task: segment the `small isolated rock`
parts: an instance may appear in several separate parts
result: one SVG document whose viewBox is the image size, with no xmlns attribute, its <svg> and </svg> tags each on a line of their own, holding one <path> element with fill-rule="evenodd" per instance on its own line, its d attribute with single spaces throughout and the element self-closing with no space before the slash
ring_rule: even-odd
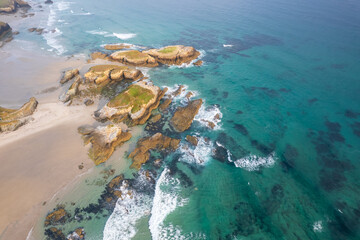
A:
<svg viewBox="0 0 360 240">
<path fill-rule="evenodd" d="M 86 106 L 89 106 L 94 104 L 94 101 L 90 99 L 86 99 L 84 103 Z"/>
<path fill-rule="evenodd" d="M 189 100 L 193 95 L 193 93 L 191 92 L 189 92 L 186 94 L 186 98 Z"/>
<path fill-rule="evenodd" d="M 45 226 L 61 224 L 64 224 L 70 216 L 70 215 L 63 207 L 59 207 L 52 212 L 47 215 L 44 224 Z"/>
<path fill-rule="evenodd" d="M 19 31 L 15 31 L 11 34 L 16 35 L 20 34 L 19 33 Z"/>
<path fill-rule="evenodd" d="M 203 63 L 203 61 L 201 60 L 199 60 L 195 62 L 194 65 L 197 66 L 201 66 Z"/>
<path fill-rule="evenodd" d="M 37 28 L 29 28 L 28 30 L 29 32 L 33 32 L 36 31 Z"/>
<path fill-rule="evenodd" d="M 46 4 L 53 4 L 53 1 L 51 0 L 46 0 L 45 3 Z"/>
<path fill-rule="evenodd" d="M 85 165 L 81 164 L 78 166 L 79 170 L 81 170 L 85 167 L 83 166 Z"/>
<path fill-rule="evenodd" d="M 161 114 L 157 114 L 155 115 L 149 120 L 151 123 L 155 123 L 159 121 L 161 118 Z"/>
<path fill-rule="evenodd" d="M 198 142 L 198 141 L 197 137 L 189 135 L 187 135 L 186 138 L 186 140 L 192 144 L 192 145 L 197 146 Z"/>
</svg>

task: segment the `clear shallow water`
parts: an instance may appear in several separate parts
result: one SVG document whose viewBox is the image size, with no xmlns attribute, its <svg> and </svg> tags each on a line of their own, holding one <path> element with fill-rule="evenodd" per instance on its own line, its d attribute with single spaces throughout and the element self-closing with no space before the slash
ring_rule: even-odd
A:
<svg viewBox="0 0 360 240">
<path fill-rule="evenodd" d="M 223 115 L 219 130 L 211 131 L 196 120 L 193 125 L 182 137 L 189 133 L 210 138 L 211 144 L 199 145 L 198 156 L 203 156 L 205 163 L 196 159 L 192 163 L 181 151 L 167 157 L 168 167 L 159 170 L 155 191 L 148 202 L 141 203 L 135 213 L 142 211 L 141 204 L 152 207 L 135 223 L 134 239 L 259 239 L 360 239 L 359 175 L 360 143 L 360 43 L 360 5 L 358 1 L 264 1 L 178 1 L 82 1 L 67 2 L 57 1 L 50 8 L 52 18 L 43 22 L 58 30 L 46 40 L 53 51 L 63 55 L 84 54 L 100 49 L 102 44 L 123 42 L 150 47 L 158 47 L 171 44 L 191 45 L 204 51 L 204 66 L 184 68 L 163 67 L 149 70 L 149 74 L 154 83 L 160 86 L 186 85 L 204 99 L 206 107 L 216 105 Z M 120 239 L 122 228 L 113 223 L 130 220 L 121 214 L 112 215 L 106 223 L 103 239 Z M 220 145 L 225 147 L 226 157 L 236 163 L 216 161 L 210 152 Z M 184 174 L 166 175 L 166 169 L 173 167 L 174 163 Z M 98 239 L 90 231 L 86 239 Z"/>
</svg>

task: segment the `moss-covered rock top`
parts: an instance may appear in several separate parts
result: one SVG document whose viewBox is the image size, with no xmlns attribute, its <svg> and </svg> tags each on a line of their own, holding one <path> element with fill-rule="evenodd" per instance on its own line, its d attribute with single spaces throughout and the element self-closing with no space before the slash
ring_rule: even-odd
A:
<svg viewBox="0 0 360 240">
<path fill-rule="evenodd" d="M 121 93 L 111 100 L 107 105 L 109 107 L 119 108 L 120 107 L 126 107 L 132 106 L 131 113 L 134 113 L 140 110 L 142 106 L 147 104 L 150 100 L 154 98 L 155 96 L 150 90 L 142 87 L 138 85 L 132 85 L 125 91 Z"/>
</svg>

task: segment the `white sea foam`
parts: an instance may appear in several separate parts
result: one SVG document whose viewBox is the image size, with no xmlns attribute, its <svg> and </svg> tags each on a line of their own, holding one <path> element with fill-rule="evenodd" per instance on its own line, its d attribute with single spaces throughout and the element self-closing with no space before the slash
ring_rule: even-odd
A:
<svg viewBox="0 0 360 240">
<path fill-rule="evenodd" d="M 124 182 L 120 189 L 122 191 L 122 195 L 123 199 L 118 199 L 115 208 L 113 212 L 107 221 L 103 233 L 103 240 L 118 240 L 129 239 L 133 238 L 136 234 L 137 230 L 136 225 L 139 220 L 146 215 L 150 214 L 151 198 L 147 195 L 138 193 L 134 191 L 129 191 L 126 186 Z"/>
<path fill-rule="evenodd" d="M 87 33 L 95 35 L 102 35 L 104 36 L 109 33 L 107 31 L 95 30 L 89 30 L 91 31 L 86 31 Z"/>
<path fill-rule="evenodd" d="M 275 163 L 275 161 L 276 157 L 274 153 L 272 153 L 265 157 L 260 157 L 252 154 L 243 158 L 234 161 L 234 165 L 237 167 L 242 168 L 248 171 L 255 171 L 260 169 L 260 167 L 272 167 Z"/>
<path fill-rule="evenodd" d="M 218 106 L 214 105 L 213 106 L 205 107 L 205 103 L 203 103 L 198 113 L 195 117 L 194 120 L 200 122 L 202 125 L 212 129 L 217 130 L 221 129 L 221 119 L 223 115 L 222 114 Z M 212 122 L 215 125 L 213 126 L 212 127 Z"/>
<path fill-rule="evenodd" d="M 156 184 L 151 215 L 149 222 L 149 227 L 153 240 L 166 239 L 174 239 L 168 236 L 168 229 L 171 225 L 165 225 L 164 221 L 169 214 L 175 210 L 178 206 L 183 206 L 187 203 L 187 199 L 182 198 L 179 194 L 180 190 L 180 182 L 178 179 L 174 178 L 169 175 L 169 169 L 164 169 L 159 178 Z"/>
<path fill-rule="evenodd" d="M 323 225 L 322 221 L 316 221 L 313 225 L 313 231 L 316 232 L 322 232 L 323 226 Z"/>
<path fill-rule="evenodd" d="M 69 9 L 71 4 L 73 3 L 71 2 L 66 2 L 58 1 L 57 0 L 56 5 L 59 11 L 63 11 Z"/>
<path fill-rule="evenodd" d="M 113 33 L 113 37 L 114 36 L 120 39 L 125 40 L 132 38 L 133 38 L 137 35 L 133 33 Z"/>
<path fill-rule="evenodd" d="M 223 44 L 223 47 L 233 47 L 233 45 L 229 44 Z"/>
<path fill-rule="evenodd" d="M 212 155 L 213 144 L 210 140 L 206 141 L 203 137 L 198 137 L 198 143 L 196 147 L 195 148 L 191 148 L 186 144 L 181 144 L 179 150 L 183 155 L 181 159 L 179 160 L 186 162 L 199 165 L 205 165 L 210 159 L 211 153 Z"/>
<path fill-rule="evenodd" d="M 51 31 L 47 32 L 42 35 L 44 39 L 45 39 L 47 43 L 51 48 L 49 51 L 54 51 L 54 49 L 56 53 L 60 55 L 66 52 L 66 49 L 61 45 L 59 40 L 57 38 L 62 35 L 62 32 L 57 28 L 56 27 L 54 32 Z"/>
</svg>

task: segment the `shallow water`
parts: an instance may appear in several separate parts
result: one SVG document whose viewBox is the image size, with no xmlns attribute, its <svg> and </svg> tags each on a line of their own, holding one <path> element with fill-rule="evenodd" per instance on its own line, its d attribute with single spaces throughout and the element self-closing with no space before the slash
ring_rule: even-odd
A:
<svg viewBox="0 0 360 240">
<path fill-rule="evenodd" d="M 180 136 L 191 134 L 209 138 L 209 142 L 200 145 L 189 154 L 181 150 L 167 157 L 164 169 L 157 170 L 158 179 L 155 188 L 146 196 L 152 204 L 149 212 L 136 222 L 134 231 L 127 237 L 115 232 L 123 229 L 114 223 L 130 219 L 123 214 L 113 214 L 108 220 L 105 229 L 98 227 L 88 231 L 87 239 L 120 239 L 132 236 L 136 239 L 279 239 L 360 239 L 359 173 L 360 141 L 360 65 L 359 61 L 360 51 L 360 3 L 356 1 L 323 0 L 315 1 L 283 1 L 248 0 L 202 1 L 112 1 L 76 0 L 71 2 L 57 1 L 49 7 L 50 17 L 42 21 L 43 26 L 57 31 L 42 37 L 27 34 L 19 37 L 36 42 L 46 50 L 63 55 L 84 54 L 101 49 L 101 45 L 108 43 L 131 43 L 139 46 L 158 47 L 175 43 L 193 46 L 203 51 L 204 66 L 200 67 L 162 67 L 149 70 L 148 74 L 155 85 L 172 87 L 176 84 L 184 84 L 205 101 L 205 108 L 189 130 Z M 208 129 L 201 120 L 213 116 L 218 109 L 222 114 L 222 119 L 215 130 Z M 176 174 L 165 179 L 167 168 L 179 169 Z M 159 202 L 168 206 L 168 209 L 158 209 Z M 218 149 L 219 155 L 215 158 L 214 149 Z M 96 221 L 89 221 L 89 225 L 96 225 Z M 133 211 L 142 211 L 140 206 Z"/>
</svg>

